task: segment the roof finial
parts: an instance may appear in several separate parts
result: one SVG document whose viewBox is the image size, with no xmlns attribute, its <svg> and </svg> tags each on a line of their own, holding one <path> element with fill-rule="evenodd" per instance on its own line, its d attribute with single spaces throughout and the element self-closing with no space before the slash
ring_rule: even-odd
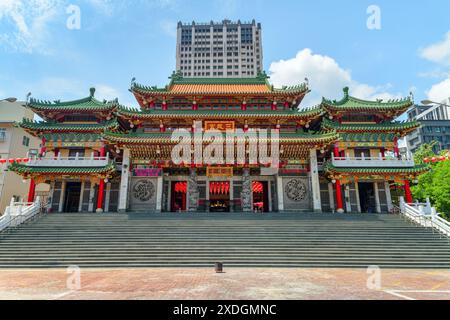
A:
<svg viewBox="0 0 450 320">
<path fill-rule="evenodd" d="M 26 96 L 26 103 L 28 104 L 29 101 L 32 94 L 30 91 Z"/>
<path fill-rule="evenodd" d="M 91 87 L 90 90 L 90 97 L 94 97 L 95 91 L 96 89 L 93 87 Z"/>
<path fill-rule="evenodd" d="M 305 79 L 304 79 L 307 87 L 309 87 L 309 80 L 306 76 Z"/>
<path fill-rule="evenodd" d="M 345 97 L 348 97 L 349 95 L 349 87 L 344 87 L 343 90 Z"/>
</svg>

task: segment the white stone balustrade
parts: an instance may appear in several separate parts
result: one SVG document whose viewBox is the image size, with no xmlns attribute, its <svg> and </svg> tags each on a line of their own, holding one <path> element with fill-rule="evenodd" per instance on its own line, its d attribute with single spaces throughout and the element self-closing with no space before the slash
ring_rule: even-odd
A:
<svg viewBox="0 0 450 320">
<path fill-rule="evenodd" d="M 106 166 L 109 162 L 109 153 L 104 157 L 95 156 L 92 152 L 91 157 L 80 157 L 77 152 L 76 156 L 70 157 L 61 157 L 60 153 L 57 157 L 47 158 L 39 158 L 35 157 L 30 159 L 27 164 L 28 166 L 35 167 L 101 167 Z"/>
<path fill-rule="evenodd" d="M 403 156 L 401 158 L 387 157 L 383 157 L 381 152 L 378 157 L 367 157 L 363 154 L 359 157 L 352 157 L 348 156 L 342 157 L 335 157 L 332 153 L 332 162 L 333 166 L 338 167 L 398 167 L 396 168 L 413 167 L 414 165 L 414 161 L 411 155 Z"/>
</svg>

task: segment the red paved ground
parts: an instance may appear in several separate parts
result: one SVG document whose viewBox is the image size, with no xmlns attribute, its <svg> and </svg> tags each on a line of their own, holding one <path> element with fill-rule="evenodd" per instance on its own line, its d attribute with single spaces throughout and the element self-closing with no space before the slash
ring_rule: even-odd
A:
<svg viewBox="0 0 450 320">
<path fill-rule="evenodd" d="M 79 290 L 68 290 L 67 280 L 70 275 L 65 269 L 27 270 L 0 270 L 0 299 L 7 299 L 446 299 L 450 300 L 450 270 L 381 270 L 381 289 L 369 289 L 367 285 L 368 275 L 366 269 L 343 269 L 293 268 L 279 269 L 259 268 L 255 269 L 241 268 L 225 269 L 226 273 L 216 274 L 213 269 L 199 268 L 174 269 L 168 268 L 155 268 L 153 269 L 83 269 L 80 276 L 81 286 Z"/>
</svg>

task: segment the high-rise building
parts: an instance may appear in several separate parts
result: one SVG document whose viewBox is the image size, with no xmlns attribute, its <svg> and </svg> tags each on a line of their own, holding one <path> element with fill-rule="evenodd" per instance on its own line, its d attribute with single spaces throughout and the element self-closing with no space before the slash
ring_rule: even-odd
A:
<svg viewBox="0 0 450 320">
<path fill-rule="evenodd" d="M 244 23 L 239 20 L 236 23 L 229 20 L 224 20 L 221 22 L 199 23 L 193 22 L 189 24 L 178 23 L 177 30 L 176 70 L 182 73 L 183 77 L 188 78 L 240 78 L 253 77 L 263 70 L 263 57 L 261 35 L 261 24 L 254 21 L 248 23 Z"/>
<path fill-rule="evenodd" d="M 435 142 L 433 149 L 436 152 L 446 149 L 450 149 L 450 99 L 446 99 L 448 100 L 442 101 L 442 105 L 426 106 L 416 105 L 407 111 L 408 119 L 412 120 L 416 120 L 422 125 L 405 137 L 408 147 L 411 152 L 415 152 L 423 143 L 430 143 Z"/>
</svg>

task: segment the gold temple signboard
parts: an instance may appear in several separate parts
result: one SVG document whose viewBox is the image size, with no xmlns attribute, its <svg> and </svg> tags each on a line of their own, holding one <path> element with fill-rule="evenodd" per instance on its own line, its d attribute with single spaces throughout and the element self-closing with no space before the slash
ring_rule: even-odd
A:
<svg viewBox="0 0 450 320">
<path fill-rule="evenodd" d="M 233 175 L 233 168 L 231 167 L 209 167 L 205 168 L 207 169 L 206 173 L 207 177 L 211 178 L 216 177 L 232 177 Z"/>
<path fill-rule="evenodd" d="M 211 130 L 215 130 L 224 131 L 230 130 L 234 131 L 235 129 L 235 122 L 233 121 L 205 121 L 204 123 L 204 127 L 205 131 Z"/>
</svg>

